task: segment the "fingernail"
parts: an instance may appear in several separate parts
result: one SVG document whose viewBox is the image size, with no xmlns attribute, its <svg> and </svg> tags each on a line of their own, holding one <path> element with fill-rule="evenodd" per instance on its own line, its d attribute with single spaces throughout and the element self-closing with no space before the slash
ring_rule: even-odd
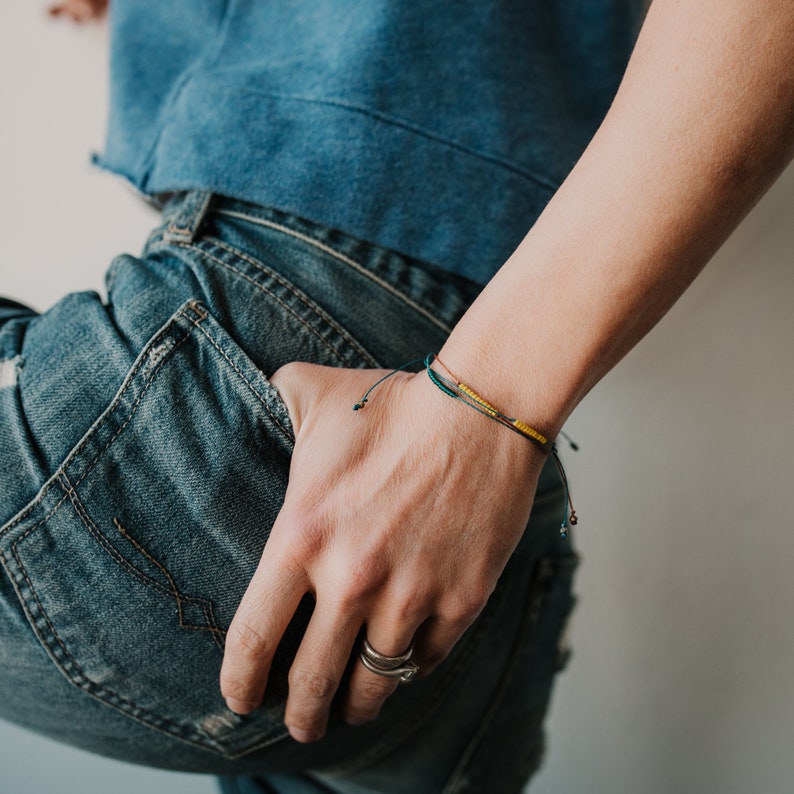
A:
<svg viewBox="0 0 794 794">
<path fill-rule="evenodd" d="M 229 709 L 234 712 L 241 715 L 247 714 L 255 710 L 258 706 L 258 704 L 250 702 L 239 700 L 232 698 L 226 698 L 226 704 Z"/>
<path fill-rule="evenodd" d="M 287 726 L 288 729 L 292 738 L 301 743 L 308 743 L 316 741 L 321 738 L 322 734 L 321 734 Z"/>
<path fill-rule="evenodd" d="M 367 719 L 357 716 L 346 716 L 345 720 L 347 724 L 353 727 L 358 727 L 364 725 L 369 721 Z"/>
</svg>

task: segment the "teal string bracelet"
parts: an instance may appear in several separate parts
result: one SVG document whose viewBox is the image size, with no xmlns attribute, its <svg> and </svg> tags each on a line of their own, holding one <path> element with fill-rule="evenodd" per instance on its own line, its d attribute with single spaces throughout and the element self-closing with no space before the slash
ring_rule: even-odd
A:
<svg viewBox="0 0 794 794">
<path fill-rule="evenodd" d="M 571 499 L 568 480 L 555 443 L 540 432 L 523 422 L 500 411 L 454 375 L 435 353 L 430 353 L 423 359 L 415 359 L 393 370 L 378 380 L 352 408 L 357 411 L 364 407 L 371 392 L 386 379 L 397 372 L 405 370 L 414 365 L 422 363 L 431 382 L 444 393 L 453 398 L 460 401 L 491 419 L 526 438 L 532 443 L 553 456 L 564 486 L 564 504 L 563 519 L 560 526 L 561 538 L 566 539 L 568 532 L 568 525 L 577 525 L 578 519 Z M 446 377 L 432 368 L 434 360 L 446 371 L 450 378 Z M 579 448 L 565 433 L 560 433 L 575 451 Z M 570 506 L 570 517 L 567 511 Z"/>
</svg>

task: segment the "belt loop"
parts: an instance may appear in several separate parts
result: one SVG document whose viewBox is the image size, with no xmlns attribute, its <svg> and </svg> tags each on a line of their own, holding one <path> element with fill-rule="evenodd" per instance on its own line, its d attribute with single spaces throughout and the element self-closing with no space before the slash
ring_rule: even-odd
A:
<svg viewBox="0 0 794 794">
<path fill-rule="evenodd" d="M 208 191 L 190 190 L 185 195 L 177 213 L 171 220 L 166 231 L 163 236 L 165 242 L 192 243 L 207 212 L 213 194 Z"/>
</svg>

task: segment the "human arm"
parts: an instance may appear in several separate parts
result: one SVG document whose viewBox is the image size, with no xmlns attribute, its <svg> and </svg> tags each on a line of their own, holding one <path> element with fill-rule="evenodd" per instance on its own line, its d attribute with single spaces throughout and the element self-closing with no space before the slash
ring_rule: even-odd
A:
<svg viewBox="0 0 794 794">
<path fill-rule="evenodd" d="M 554 432 L 593 385 L 661 318 L 790 160 L 794 149 L 794 7 L 786 2 L 687 3 L 655 0 L 613 106 L 591 144 L 530 232 L 455 330 L 441 354 L 455 369 L 474 378 L 485 393 Z"/>
<path fill-rule="evenodd" d="M 441 352 L 442 359 L 490 401 L 553 436 L 582 397 L 663 315 L 791 157 L 794 134 L 794 11 L 784 2 L 678 3 L 656 0 L 615 103 L 591 145 L 530 233 L 456 328 Z M 542 455 L 533 445 L 443 396 L 424 376 L 399 375 L 382 385 L 360 415 L 349 409 L 379 374 L 291 365 L 273 376 L 295 419 L 297 440 L 287 497 L 256 575 L 229 631 L 221 686 L 236 710 L 249 711 L 262 696 L 272 651 L 301 594 L 314 591 L 318 606 L 291 672 L 286 720 L 297 739 L 319 738 L 329 704 L 362 623 L 373 645 L 384 653 L 400 653 L 415 634 L 418 661 L 426 670 L 445 655 L 482 607 L 525 526 Z M 356 666 L 347 695 L 347 713 L 357 720 L 372 718 L 393 685 Z"/>
</svg>

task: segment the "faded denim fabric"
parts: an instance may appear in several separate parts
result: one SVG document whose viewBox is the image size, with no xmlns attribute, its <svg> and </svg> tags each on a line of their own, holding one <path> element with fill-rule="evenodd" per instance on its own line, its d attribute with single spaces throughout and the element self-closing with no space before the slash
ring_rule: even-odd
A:
<svg viewBox="0 0 794 794">
<path fill-rule="evenodd" d="M 558 537 L 563 495 L 554 465 L 545 466 L 529 527 L 485 610 L 437 672 L 397 691 L 374 723 L 352 729 L 334 712 L 326 739 L 310 746 L 293 742 L 282 723 L 289 665 L 313 605 L 306 596 L 278 651 L 265 703 L 252 715 L 238 716 L 226 709 L 217 684 L 226 629 L 255 568 L 283 499 L 294 438 L 288 411 L 266 376 L 288 361 L 301 360 L 343 367 L 393 367 L 438 348 L 480 288 L 472 281 L 281 212 L 197 191 L 174 195 L 140 257 L 121 255 L 107 274 L 108 300 L 89 292 L 70 294 L 41 316 L 8 300 L 0 305 L 0 716 L 59 740 L 111 757 L 167 768 L 224 775 L 226 791 L 328 792 L 518 792 L 542 755 L 542 723 L 555 673 L 565 660 L 559 639 L 572 604 L 571 584 L 576 558 L 570 543 Z"/>
<path fill-rule="evenodd" d="M 105 151 L 96 160 L 149 196 L 164 191 L 203 189 L 292 213 L 485 283 L 518 245 L 594 134 L 614 97 L 642 19 L 645 0 L 291 0 L 283 3 L 254 0 L 114 0 L 111 4 L 111 110 Z"/>
</svg>

